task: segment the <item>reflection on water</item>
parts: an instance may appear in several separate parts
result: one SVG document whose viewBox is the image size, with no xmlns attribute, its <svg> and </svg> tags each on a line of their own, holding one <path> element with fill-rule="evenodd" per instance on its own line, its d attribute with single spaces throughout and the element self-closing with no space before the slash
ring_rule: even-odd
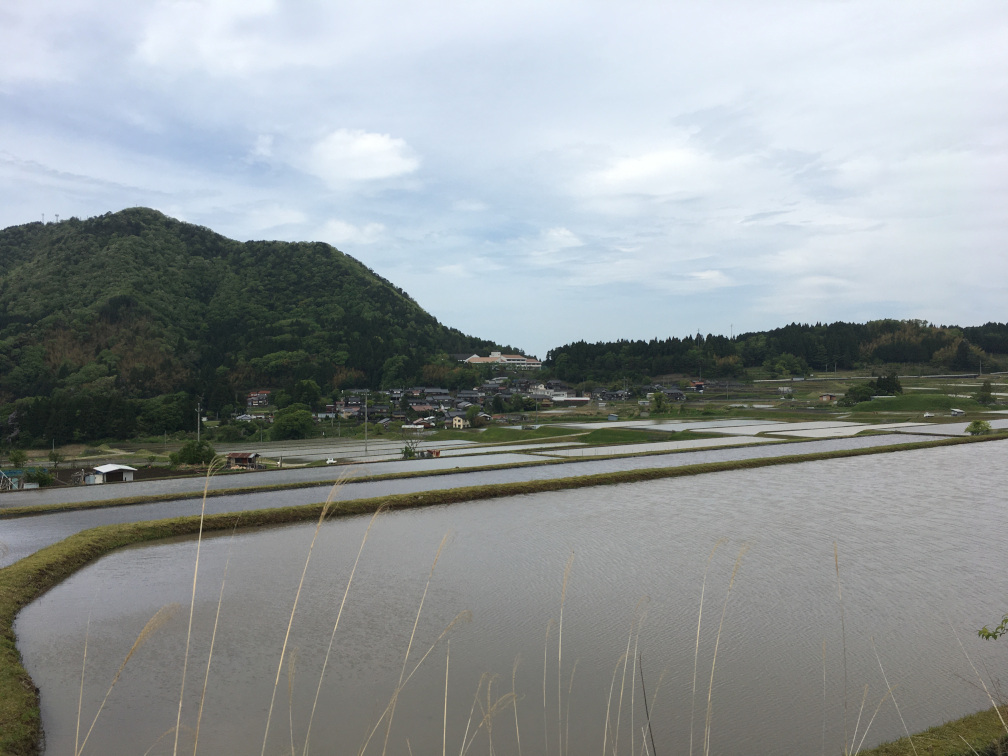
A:
<svg viewBox="0 0 1008 756">
<path fill-rule="evenodd" d="M 431 477 L 417 477 L 369 482 L 347 481 L 340 491 L 340 499 L 363 498 L 467 486 L 559 478 L 634 469 L 672 467 L 694 464 L 891 445 L 908 441 L 905 436 L 893 435 L 860 437 L 764 446 L 716 449 L 623 459 L 581 461 L 559 465 L 516 468 L 475 472 L 460 468 L 457 473 Z M 4 520 L 2 541 L 8 550 L 0 554 L 0 568 L 83 529 L 103 525 L 199 514 L 201 503 L 198 497 L 172 501 L 59 513 L 52 515 Z M 219 513 L 323 502 L 328 494 L 330 482 L 320 486 L 280 492 L 271 490 L 252 494 L 215 496 L 206 501 L 206 513 Z M 123 496 L 122 485 L 21 492 L 17 494 L 16 504 L 57 503 L 92 499 L 99 495 Z M 203 489 L 203 481 L 196 479 L 174 479 L 129 485 L 129 491 L 136 495 L 177 493 Z M 312 475 L 330 481 L 334 471 L 328 468 L 271 472 L 268 482 L 303 482 Z M 435 465 L 451 466 L 464 461 L 442 459 L 411 462 L 411 470 L 431 470 Z M 249 485 L 250 478 L 239 476 L 218 476 L 210 481 L 215 486 Z M 387 463 L 369 472 L 393 472 L 408 463 Z M 500 465 L 514 460 L 507 455 L 493 455 L 493 462 Z M 3 500 L 15 504 L 15 498 Z"/>
<path fill-rule="evenodd" d="M 955 638 L 986 662 L 996 677 L 1006 667 L 1004 645 L 979 642 L 974 630 L 1000 618 L 1005 588 L 992 565 L 1004 544 L 1005 443 L 987 443 L 577 491 L 553 493 L 382 515 L 370 533 L 334 641 L 312 728 L 312 750 L 327 753 L 356 752 L 380 719 L 404 667 L 407 675 L 428 648 L 435 647 L 398 696 L 388 753 L 439 753 L 444 731 L 451 751 L 477 731 L 476 749 L 517 754 L 516 721 L 524 753 L 589 752 L 618 737 L 625 752 L 640 751 L 646 692 L 657 753 L 682 753 L 702 746 L 710 690 L 712 752 L 842 752 L 844 740 L 859 737 L 886 688 L 879 659 L 909 728 L 918 729 L 987 705 Z M 221 585 L 223 598 L 199 738 L 204 753 L 260 752 L 275 679 L 280 675 L 266 752 L 301 752 L 327 646 L 367 519 L 326 523 L 315 543 L 283 665 L 279 656 L 314 527 L 298 526 L 209 538 L 202 543 L 193 637 L 183 713 L 183 741 L 191 745 Z M 184 609 L 133 655 L 88 742 L 89 753 L 144 752 L 176 723 L 196 542 L 186 540 L 120 551 L 76 575 L 22 612 L 17 627 L 26 664 L 41 690 L 49 751 L 72 752 L 85 637 L 88 641 L 83 719 L 89 723 L 113 675 L 146 621 L 163 603 L 180 602 Z M 873 722 L 866 745 L 899 736 L 903 728 L 889 700 Z M 711 549 L 718 543 L 707 577 L 694 696 L 694 662 L 701 591 Z M 833 541 L 838 547 L 846 638 L 842 637 Z M 514 663 L 515 707 L 504 700 L 495 718 L 484 721 L 484 712 L 510 693 Z M 451 535 L 424 594 L 434 555 L 445 532 Z M 438 642 L 442 630 L 464 609 L 472 616 Z M 564 567 L 573 552 L 572 565 L 559 626 Z M 380 753 L 387 732 L 381 725 L 367 751 Z M 735 560 L 743 543 L 749 546 L 727 596 Z M 169 734 L 150 753 L 171 753 Z M 864 686 L 869 686 L 865 713 L 857 724 Z"/>
</svg>

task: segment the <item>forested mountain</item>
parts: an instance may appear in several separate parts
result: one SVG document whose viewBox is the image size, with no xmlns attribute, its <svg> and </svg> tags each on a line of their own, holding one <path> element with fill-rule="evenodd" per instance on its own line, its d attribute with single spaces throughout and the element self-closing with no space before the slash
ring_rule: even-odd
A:
<svg viewBox="0 0 1008 756">
<path fill-rule="evenodd" d="M 180 222 L 151 209 L 136 208 L 83 220 L 25 224 L 0 230 L 0 406 L 18 400 L 25 416 L 26 398 L 80 404 L 76 411 L 101 412 L 106 418 L 124 412 L 123 426 L 144 407 L 127 402 L 184 395 L 186 408 L 199 398 L 210 412 L 244 404 L 244 392 L 255 387 L 293 390 L 300 382 L 313 381 L 325 396 L 344 386 L 400 385 L 427 379 L 447 382 L 458 369 L 445 355 L 460 352 L 485 352 L 499 346 L 443 326 L 403 292 L 353 258 L 324 243 L 236 242 L 202 227 Z M 44 435 L 68 440 L 57 426 Z M 162 423 L 152 421 L 145 430 L 157 432 Z"/>
<path fill-rule="evenodd" d="M 349 256 L 324 243 L 239 242 L 149 209 L 135 208 L 84 220 L 26 224 L 0 230 L 0 445 L 146 436 L 193 429 L 198 402 L 205 413 L 225 416 L 244 407 L 246 391 L 263 387 L 288 400 L 313 403 L 346 387 L 390 387 L 418 383 L 465 389 L 480 381 L 480 371 L 451 359 L 454 353 L 484 353 L 502 347 L 442 326 L 403 292 Z M 879 320 L 867 323 L 795 324 L 765 332 L 599 343 L 577 342 L 550 351 L 542 378 L 601 383 L 651 379 L 670 374 L 734 377 L 805 375 L 810 372 L 912 363 L 934 371 L 984 372 L 1008 367 L 1008 324 L 992 323 L 976 327 L 938 326 L 922 321 Z"/>
<path fill-rule="evenodd" d="M 990 323 L 975 327 L 937 326 L 920 320 L 888 320 L 859 324 L 839 322 L 831 324 L 795 324 L 765 332 L 744 333 L 732 338 L 716 335 L 677 338 L 593 343 L 577 342 L 550 350 L 544 364 L 560 379 L 573 382 L 609 382 L 625 379 L 635 380 L 677 373 L 715 378 L 741 378 L 755 370 L 765 376 L 774 377 L 910 363 L 933 372 L 945 371 L 974 372 L 1004 369 L 1008 364 L 1008 323 Z"/>
</svg>

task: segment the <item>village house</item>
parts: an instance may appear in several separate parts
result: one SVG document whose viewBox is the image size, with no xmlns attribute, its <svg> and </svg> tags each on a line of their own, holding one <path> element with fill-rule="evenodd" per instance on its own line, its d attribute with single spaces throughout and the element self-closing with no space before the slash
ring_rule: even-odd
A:
<svg viewBox="0 0 1008 756">
<path fill-rule="evenodd" d="M 269 390 L 258 390 L 249 393 L 247 396 L 247 407 L 264 407 L 269 405 L 271 393 Z"/>
</svg>

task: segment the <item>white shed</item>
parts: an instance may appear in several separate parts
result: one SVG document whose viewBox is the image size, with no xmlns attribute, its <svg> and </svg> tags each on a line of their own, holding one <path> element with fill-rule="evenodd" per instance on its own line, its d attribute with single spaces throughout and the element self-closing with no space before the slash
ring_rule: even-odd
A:
<svg viewBox="0 0 1008 756">
<path fill-rule="evenodd" d="M 85 479 L 85 484 L 99 484 L 111 482 L 133 482 L 133 474 L 137 469 L 125 465 L 111 464 L 105 464 L 94 468 L 92 472 L 87 475 Z"/>
</svg>

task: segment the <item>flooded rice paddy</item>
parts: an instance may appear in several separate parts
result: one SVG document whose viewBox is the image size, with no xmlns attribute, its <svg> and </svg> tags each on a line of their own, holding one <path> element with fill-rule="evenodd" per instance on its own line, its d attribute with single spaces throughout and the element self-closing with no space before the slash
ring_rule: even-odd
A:
<svg viewBox="0 0 1008 756">
<path fill-rule="evenodd" d="M 373 731 L 367 753 L 421 753 L 460 751 L 474 733 L 473 752 L 523 753 L 586 753 L 618 742 L 622 752 L 640 752 L 644 735 L 659 754 L 702 750 L 709 703 L 711 753 L 842 753 L 845 742 L 872 744 L 902 735 L 901 714 L 911 732 L 989 705 L 958 642 L 996 678 L 1008 669 L 1004 643 L 982 643 L 974 632 L 1007 610 L 1000 558 L 1006 540 L 1007 443 L 991 442 L 488 501 L 380 515 L 370 531 L 335 635 L 332 629 L 369 520 L 363 517 L 323 524 L 299 596 L 297 590 L 315 527 L 302 525 L 203 539 L 179 739 L 191 750 L 218 605 L 222 597 L 199 734 L 200 751 L 212 753 L 303 752 L 309 720 L 311 753 L 357 753 Z M 122 550 L 81 571 L 20 613 L 16 628 L 27 668 L 40 688 L 49 753 L 71 752 L 86 731 L 114 675 L 148 619 L 164 604 L 179 603 L 177 614 L 133 653 L 87 741 L 86 753 L 171 753 L 182 678 L 197 542 L 189 539 Z M 432 649 L 400 691 L 390 730 L 383 715 L 401 676 L 409 672 Z M 81 730 L 77 736 L 77 710 L 86 640 Z M 299 601 L 283 662 L 281 654 L 294 599 Z M 333 648 L 319 682 L 330 637 Z M 444 534 L 449 540 L 431 568 Z M 840 600 L 833 544 L 839 557 Z"/>
</svg>

